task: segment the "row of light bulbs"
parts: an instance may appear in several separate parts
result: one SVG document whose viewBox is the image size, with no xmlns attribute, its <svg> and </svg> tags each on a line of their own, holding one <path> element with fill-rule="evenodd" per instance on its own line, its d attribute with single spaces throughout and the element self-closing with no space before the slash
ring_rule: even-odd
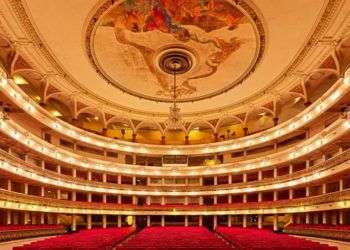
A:
<svg viewBox="0 0 350 250">
<path fill-rule="evenodd" d="M 199 210 L 195 211 L 192 207 L 191 210 L 187 210 L 180 211 L 175 209 L 168 211 L 146 211 L 144 212 L 133 209 L 127 210 L 128 209 L 119 210 L 114 207 L 110 208 L 107 207 L 103 209 L 97 208 L 96 209 L 90 208 L 71 208 L 70 205 L 63 207 L 39 204 L 33 204 L 32 199 L 28 203 L 4 199 L 0 199 L 0 208 L 24 211 L 30 211 L 50 213 L 80 214 L 114 215 L 149 215 L 153 213 L 156 215 L 235 215 L 264 214 L 293 213 L 310 212 L 331 209 L 344 209 L 350 207 L 350 200 L 345 200 L 330 202 L 319 204 L 296 206 L 288 206 L 277 208 L 243 209 L 217 210 Z"/>
<path fill-rule="evenodd" d="M 86 192 L 117 194 L 127 195 L 156 196 L 164 195 L 165 196 L 191 196 L 214 195 L 236 194 L 241 193 L 259 192 L 263 191 L 283 189 L 288 188 L 318 180 L 333 175 L 350 168 L 350 161 L 334 166 L 330 166 L 326 167 L 321 170 L 315 170 L 300 177 L 287 181 L 276 183 L 271 183 L 255 187 L 237 187 L 229 189 L 218 189 L 207 191 L 202 190 L 198 191 L 180 191 L 174 190 L 170 191 L 148 190 L 131 190 L 116 188 L 115 187 L 111 188 L 102 187 L 102 185 L 90 184 L 85 184 L 64 180 L 56 177 L 52 177 L 39 173 L 34 169 L 30 169 L 22 166 L 20 163 L 9 160 L 6 157 L 0 160 L 0 169 L 22 177 L 37 181 L 47 185 L 51 185 L 66 189 L 78 190 Z"/>
<path fill-rule="evenodd" d="M 119 151 L 146 154 L 179 155 L 202 154 L 215 153 L 235 150 L 260 144 L 277 138 L 292 132 L 304 126 L 313 120 L 333 105 L 350 90 L 350 78 L 347 76 L 344 80 L 341 78 L 325 93 L 323 97 L 289 121 L 260 133 L 237 139 L 233 142 L 232 140 L 223 142 L 213 143 L 210 145 L 184 145 L 180 146 L 154 145 L 134 143 L 119 141 L 113 139 L 95 135 L 83 130 L 77 128 L 53 116 L 31 99 L 14 83 L 12 79 L 7 79 L 3 77 L 0 81 L 0 86 L 4 93 L 8 95 L 13 101 L 31 115 L 41 122 L 58 132 L 77 140 L 96 146 Z"/>
<path fill-rule="evenodd" d="M 31 133 L 11 120 L 7 119 L 0 120 L 0 130 L 14 139 L 35 151 L 48 156 L 54 159 L 70 164 L 93 170 L 124 174 L 144 176 L 146 175 L 153 176 L 190 176 L 207 175 L 231 173 L 236 173 L 244 171 L 260 169 L 283 163 L 300 157 L 310 153 L 320 148 L 348 132 L 350 125 L 350 121 L 340 118 L 318 134 L 304 141 L 297 146 L 271 155 L 245 161 L 238 163 L 230 163 L 215 165 L 216 166 L 178 167 L 177 169 L 135 165 L 121 164 L 100 160 L 93 158 L 83 157 L 67 150 L 54 146 Z"/>
</svg>

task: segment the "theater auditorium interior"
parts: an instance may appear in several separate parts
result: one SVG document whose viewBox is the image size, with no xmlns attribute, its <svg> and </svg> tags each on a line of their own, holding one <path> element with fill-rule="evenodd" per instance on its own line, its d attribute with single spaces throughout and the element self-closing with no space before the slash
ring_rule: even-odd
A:
<svg viewBox="0 0 350 250">
<path fill-rule="evenodd" d="M 0 250 L 297 250 L 350 250 L 350 0 L 36 0 L 0 0 Z"/>
</svg>

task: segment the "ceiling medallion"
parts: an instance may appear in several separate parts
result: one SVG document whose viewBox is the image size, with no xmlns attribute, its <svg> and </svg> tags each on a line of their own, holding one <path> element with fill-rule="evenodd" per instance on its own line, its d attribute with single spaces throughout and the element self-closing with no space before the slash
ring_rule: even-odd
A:
<svg viewBox="0 0 350 250">
<path fill-rule="evenodd" d="M 190 102 L 202 100 L 219 95 L 235 87 L 251 74 L 261 60 L 265 46 L 265 33 L 259 16 L 247 2 L 243 1 L 219 0 L 202 1 L 198 0 L 168 1 L 154 1 L 132 0 L 130 1 L 108 1 L 100 7 L 90 21 L 87 29 L 86 40 L 87 51 L 90 61 L 100 75 L 112 86 L 133 96 L 158 102 L 173 102 L 172 77 L 168 74 L 172 70 L 167 66 L 169 58 L 174 59 L 171 51 L 176 47 L 177 61 L 182 65 L 177 80 L 177 102 Z"/>
</svg>

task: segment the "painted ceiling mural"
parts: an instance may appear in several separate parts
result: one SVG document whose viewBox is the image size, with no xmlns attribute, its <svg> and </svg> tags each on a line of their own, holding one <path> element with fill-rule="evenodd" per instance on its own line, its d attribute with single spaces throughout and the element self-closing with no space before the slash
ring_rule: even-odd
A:
<svg viewBox="0 0 350 250">
<path fill-rule="evenodd" d="M 211 97 L 226 91 L 240 83 L 255 67 L 258 61 L 261 50 L 259 35 L 255 24 L 242 8 L 237 6 L 226 0 L 125 0 L 103 8 L 97 22 L 94 23 L 89 40 L 90 44 L 88 52 L 97 71 L 112 85 L 130 94 L 155 101 L 171 101 L 174 89 L 173 84 L 173 76 L 162 69 L 161 58 L 167 53 L 181 52 L 187 59 L 189 66 L 187 71 L 177 76 L 177 83 L 175 89 L 177 98 L 181 101 L 193 101 Z"/>
</svg>

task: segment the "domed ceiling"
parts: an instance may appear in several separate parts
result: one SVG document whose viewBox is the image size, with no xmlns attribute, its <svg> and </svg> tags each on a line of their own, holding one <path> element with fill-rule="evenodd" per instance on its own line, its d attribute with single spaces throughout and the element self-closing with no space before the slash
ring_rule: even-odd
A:
<svg viewBox="0 0 350 250">
<path fill-rule="evenodd" d="M 260 21 L 257 15 L 249 5 L 235 5 L 231 2 L 224 0 L 181 0 L 177 1 L 167 0 L 151 1 L 133 0 L 113 3 L 109 1 L 98 9 L 89 24 L 87 38 L 87 50 L 91 61 L 97 72 L 111 85 L 137 97 L 158 101 L 172 101 L 173 95 L 173 76 L 164 71 L 160 61 L 163 55 L 170 51 L 174 54 L 180 53 L 185 57 L 189 67 L 187 71 L 178 76 L 175 93 L 179 101 L 194 101 L 215 96 L 231 89 L 242 82 L 252 71 L 263 55 L 265 33 Z M 250 14 L 257 19 L 252 20 Z"/>
<path fill-rule="evenodd" d="M 194 120 L 199 118 L 214 119 L 229 113 L 239 114 L 267 102 L 275 102 L 300 83 L 302 77 L 318 66 L 329 55 L 333 40 L 337 40 L 344 31 L 343 23 L 347 1 L 327 0 L 312 1 L 308 0 L 179 0 L 82 0 L 60 1 L 34 0 L 0 0 L 1 9 L 8 10 L 2 13 L 8 26 L 0 28 L 9 36 L 25 59 L 32 67 L 43 75 L 50 85 L 62 92 L 66 97 L 115 115 L 123 114 L 132 119 L 150 119 L 163 121 L 167 116 L 169 107 L 175 90 L 183 118 Z M 174 62 L 182 69 L 176 75 L 176 87 L 173 83 L 174 78 L 171 68 Z"/>
</svg>

